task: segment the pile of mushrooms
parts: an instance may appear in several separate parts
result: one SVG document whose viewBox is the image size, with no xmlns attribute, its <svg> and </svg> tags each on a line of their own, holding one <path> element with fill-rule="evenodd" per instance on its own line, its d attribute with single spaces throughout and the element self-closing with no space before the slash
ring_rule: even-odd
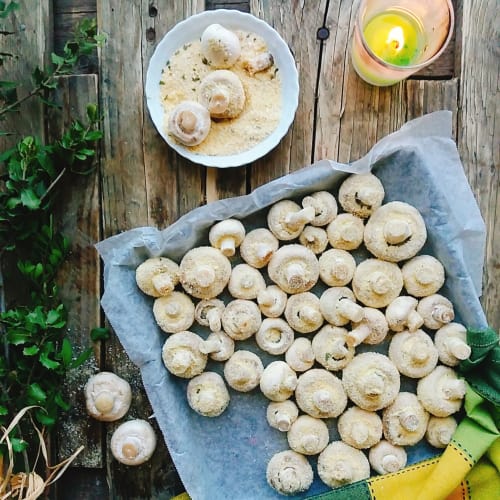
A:
<svg viewBox="0 0 500 500">
<path fill-rule="evenodd" d="M 187 401 L 197 414 L 215 418 L 231 406 L 230 393 L 258 391 L 268 400 L 267 421 L 276 432 L 286 433 L 288 449 L 268 458 L 267 478 L 269 485 L 282 494 L 293 495 L 308 490 L 314 475 L 307 456 L 317 455 L 317 474 L 332 489 L 377 474 L 394 473 L 406 465 L 405 446 L 413 446 L 425 438 L 431 446 L 442 448 L 449 442 L 457 424 L 452 415 L 460 409 L 466 388 L 453 367 L 470 355 L 465 326 L 455 321 L 454 305 L 440 292 L 445 276 L 444 266 L 431 255 L 420 254 L 427 236 L 424 219 L 416 208 L 400 200 L 383 204 L 384 188 L 374 174 L 350 175 L 340 186 L 338 200 L 327 191 L 314 192 L 300 200 L 282 200 L 269 207 L 266 227 L 247 229 L 242 221 L 232 219 L 216 222 L 209 232 L 210 245 L 191 249 L 177 265 L 166 257 L 153 257 L 137 267 L 137 284 L 142 291 L 154 297 L 153 311 L 163 335 L 167 334 L 162 354 L 166 369 L 175 377 L 188 378 Z M 219 369 L 214 361 L 224 363 Z"/>
</svg>

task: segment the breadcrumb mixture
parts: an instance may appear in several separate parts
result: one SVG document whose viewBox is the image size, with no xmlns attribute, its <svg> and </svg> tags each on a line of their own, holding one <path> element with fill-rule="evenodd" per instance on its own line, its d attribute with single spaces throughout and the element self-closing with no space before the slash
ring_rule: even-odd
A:
<svg viewBox="0 0 500 500">
<path fill-rule="evenodd" d="M 269 68 L 252 76 L 243 68 L 243 61 L 268 50 L 265 41 L 256 34 L 243 31 L 234 31 L 241 43 L 241 56 L 235 65 L 229 69 L 238 75 L 244 87 L 246 98 L 244 110 L 236 119 L 212 120 L 210 133 L 201 144 L 189 148 L 193 153 L 207 155 L 230 155 L 240 153 L 251 148 L 272 133 L 280 121 L 281 109 L 281 83 L 278 69 L 274 64 Z M 172 109 L 183 100 L 198 100 L 197 96 L 201 81 L 204 77 L 215 70 L 202 60 L 200 40 L 196 40 L 179 48 L 167 63 L 162 72 L 160 92 L 166 116 L 164 123 L 168 124 L 168 117 Z"/>
</svg>

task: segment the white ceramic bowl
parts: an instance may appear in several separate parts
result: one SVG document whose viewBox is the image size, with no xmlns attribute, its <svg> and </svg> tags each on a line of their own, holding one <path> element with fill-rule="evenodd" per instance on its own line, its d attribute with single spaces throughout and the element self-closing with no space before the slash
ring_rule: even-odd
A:
<svg viewBox="0 0 500 500">
<path fill-rule="evenodd" d="M 298 102 L 299 87 L 298 82 L 298 75 L 294 60 L 287 45 L 277 32 L 265 22 L 249 14 L 233 10 L 219 9 L 200 13 L 192 16 L 174 26 L 162 39 L 156 48 L 150 61 L 146 77 L 146 86 L 145 90 L 147 103 L 151 118 L 159 133 L 169 145 L 181 155 L 193 162 L 207 166 L 223 168 L 239 166 L 250 163 L 263 156 L 275 147 L 287 132 L 294 118 Z M 164 123 L 165 115 L 160 98 L 160 82 L 162 70 L 174 52 L 183 45 L 201 36 L 206 27 L 216 22 L 231 30 L 242 30 L 255 33 L 263 38 L 273 56 L 275 64 L 279 69 L 282 88 L 282 107 L 281 118 L 275 130 L 262 141 L 247 151 L 232 155 L 207 155 L 195 154 L 188 148 L 177 143 L 166 133 Z"/>
</svg>

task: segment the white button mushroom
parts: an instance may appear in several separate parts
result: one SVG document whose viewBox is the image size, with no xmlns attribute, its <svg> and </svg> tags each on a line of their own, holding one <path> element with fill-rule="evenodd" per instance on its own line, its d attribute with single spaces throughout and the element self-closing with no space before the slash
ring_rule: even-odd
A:
<svg viewBox="0 0 500 500">
<path fill-rule="evenodd" d="M 270 402 L 267 407 L 266 416 L 268 422 L 270 426 L 277 429 L 282 432 L 287 432 L 298 417 L 299 411 L 295 403 L 291 400 L 284 400 L 286 401 L 274 402 Z"/>
<path fill-rule="evenodd" d="M 331 418 L 336 417 L 343 412 L 347 404 L 347 397 L 340 379 L 325 369 L 312 369 L 300 375 L 295 392 L 295 397 L 297 404 L 302 411 L 315 418 Z"/>
<path fill-rule="evenodd" d="M 318 457 L 318 475 L 323 482 L 332 488 L 337 488 L 360 480 L 367 479 L 370 475 L 370 468 L 368 460 L 363 452 L 346 444 L 341 441 L 334 441 L 327 446 Z"/>
<path fill-rule="evenodd" d="M 223 413 L 230 401 L 230 396 L 223 379 L 218 373 L 212 372 L 205 372 L 190 380 L 187 387 L 187 398 L 189 406 L 200 415 L 208 417 L 216 417 Z"/>
<path fill-rule="evenodd" d="M 383 440 L 370 449 L 369 454 L 369 461 L 373 469 L 380 474 L 384 474 L 396 472 L 402 469 L 406 466 L 407 456 L 405 449 L 402 447 L 393 445 L 387 441 Z"/>
<path fill-rule="evenodd" d="M 221 330 L 221 319 L 223 311 L 225 307 L 224 303 L 218 299 L 203 299 L 196 305 L 194 314 L 195 316 L 195 320 L 202 326 L 208 326 L 213 333 Z"/>
<path fill-rule="evenodd" d="M 363 309 L 363 319 L 359 322 L 353 322 L 353 328 L 347 335 L 347 343 L 352 346 L 356 346 L 363 342 L 372 345 L 381 343 L 385 338 L 389 329 L 385 315 L 377 309 L 367 307 Z"/>
<path fill-rule="evenodd" d="M 114 421 L 119 419 L 124 416 L 129 409 L 132 395 L 129 383 L 115 374 L 110 372 L 99 372 L 89 378 L 85 385 L 84 389 L 86 408 L 89 415 L 98 420 L 103 421 Z"/>
<path fill-rule="evenodd" d="M 418 300 L 413 297 L 407 296 L 400 296 L 395 299 L 387 306 L 385 314 L 390 329 L 395 332 L 399 332 L 408 329 L 408 331 L 413 332 L 420 328 L 423 324 L 424 321 L 420 314 L 416 311 Z"/>
<path fill-rule="evenodd" d="M 156 321 L 162 330 L 167 333 L 175 333 L 184 331 L 190 328 L 194 321 L 195 311 L 195 307 L 190 297 L 182 292 L 173 291 L 168 295 L 155 299 L 153 306 L 153 313 Z"/>
<path fill-rule="evenodd" d="M 115 430 L 111 438 L 110 447 L 113 456 L 120 462 L 127 465 L 139 465 L 150 459 L 156 447 L 156 436 L 151 424 L 144 420 L 134 419 L 123 423 Z"/>
<path fill-rule="evenodd" d="M 285 354 L 285 360 L 292 369 L 297 372 L 303 372 L 309 370 L 314 364 L 315 358 L 311 342 L 310 340 L 304 337 L 296 338 Z"/>
<path fill-rule="evenodd" d="M 238 117 L 244 109 L 246 98 L 243 85 L 237 74 L 225 69 L 220 69 L 210 73 L 201 80 L 198 96 L 200 103 L 209 111 L 211 118 L 222 119 L 229 119 Z"/>
<path fill-rule="evenodd" d="M 249 58 L 245 58 L 242 62 L 243 68 L 252 76 L 256 73 L 264 71 L 269 68 L 274 64 L 274 60 L 272 54 L 267 51 L 255 55 Z"/>
<path fill-rule="evenodd" d="M 265 367 L 260 379 L 260 387 L 261 391 L 266 397 L 272 401 L 283 401 L 291 397 L 297 385 L 297 378 L 296 374 L 285 361 L 274 361 Z"/>
<path fill-rule="evenodd" d="M 210 114 L 204 106 L 195 101 L 186 100 L 179 103 L 171 112 L 168 119 L 168 132 L 180 143 L 187 146 L 195 146 L 204 141 L 210 132 L 211 124 Z"/>
<path fill-rule="evenodd" d="M 348 332 L 345 328 L 336 327 L 331 325 L 325 325 L 314 337 L 312 341 L 312 347 L 316 361 L 328 370 L 335 371 L 343 369 L 354 358 L 354 347 L 349 346 L 346 341 Z"/>
<path fill-rule="evenodd" d="M 337 422 L 339 434 L 343 442 L 357 449 L 364 449 L 372 447 L 381 440 L 383 431 L 382 420 L 376 412 L 366 411 L 353 405 L 343 413 L 339 418 Z"/>
<path fill-rule="evenodd" d="M 315 211 L 313 207 L 302 208 L 296 203 L 290 200 L 282 200 L 271 206 L 267 216 L 267 223 L 270 230 L 277 239 L 286 241 L 294 239 L 298 237 L 306 225 L 314 219 L 315 215 Z"/>
<path fill-rule="evenodd" d="M 420 300 L 417 306 L 417 311 L 423 318 L 425 327 L 435 330 L 454 320 L 454 311 L 452 303 L 445 297 L 439 294 L 434 294 L 425 297 Z"/>
<path fill-rule="evenodd" d="M 320 328 L 324 321 L 323 316 L 320 311 L 320 301 L 317 296 L 310 292 L 304 292 L 290 296 L 287 302 L 284 314 L 289 325 L 296 331 L 302 333 L 310 333 Z"/>
<path fill-rule="evenodd" d="M 458 365 L 460 361 L 468 359 L 471 353 L 471 348 L 467 343 L 467 329 L 461 324 L 452 322 L 445 325 L 435 332 L 434 342 L 438 351 L 439 359 L 442 363 L 448 366 L 454 366 Z"/>
<path fill-rule="evenodd" d="M 367 352 L 356 355 L 343 371 L 342 383 L 349 398 L 358 406 L 363 409 L 371 411 L 379 410 L 386 407 L 392 403 L 398 394 L 400 387 L 400 375 L 396 367 L 388 357 L 380 353 L 374 352 Z"/>
<path fill-rule="evenodd" d="M 164 364 L 168 371 L 177 376 L 183 378 L 191 378 L 203 372 L 207 362 L 207 355 L 201 352 L 200 348 L 201 346 L 202 338 L 190 331 L 183 331 L 170 336 L 165 342 L 162 349 L 162 357 Z"/>
<path fill-rule="evenodd" d="M 357 216 L 363 218 L 369 217 L 375 210 L 381 206 L 385 194 L 383 185 L 377 177 L 370 173 L 365 174 L 353 174 L 346 178 L 340 186 L 338 196 L 339 202 L 344 210 Z"/>
<path fill-rule="evenodd" d="M 299 242 L 304 246 L 310 249 L 313 253 L 317 254 L 321 254 L 326 248 L 328 244 L 328 240 L 327 235 L 325 230 L 321 228 L 307 225 L 299 236 Z"/>
<path fill-rule="evenodd" d="M 435 293 L 443 286 L 445 279 L 445 271 L 443 266 L 435 257 L 428 255 L 419 255 L 409 260 L 402 266 L 402 270 L 404 285 L 408 293 L 416 297 L 423 297 L 431 295 Z"/>
<path fill-rule="evenodd" d="M 233 32 L 218 24 L 214 23 L 205 28 L 201 36 L 201 54 L 207 64 L 215 68 L 229 68 L 233 66 L 239 58 L 241 53 L 241 46 L 238 36 Z"/>
<path fill-rule="evenodd" d="M 233 339 L 228 336 L 224 331 L 221 330 L 216 332 L 211 332 L 207 339 L 201 342 L 200 347 L 200 351 L 204 354 L 208 354 L 210 358 L 216 361 L 225 361 L 233 355 L 235 347 L 235 343 Z"/>
<path fill-rule="evenodd" d="M 319 257 L 320 277 L 325 284 L 332 287 L 346 286 L 352 279 L 356 268 L 356 263 L 354 258 L 348 251 L 339 249 L 329 249 Z"/>
<path fill-rule="evenodd" d="M 257 302 L 262 313 L 263 314 L 268 317 L 275 318 L 281 316 L 285 309 L 287 300 L 287 294 L 276 285 L 270 285 L 264 290 L 260 291 L 257 297 Z"/>
<path fill-rule="evenodd" d="M 261 325 L 255 336 L 256 344 L 263 350 L 273 355 L 277 355 L 285 353 L 293 343 L 294 339 L 294 331 L 287 323 L 287 322 L 280 318 L 267 318 L 263 320 Z"/>
<path fill-rule="evenodd" d="M 248 264 L 259 269 L 266 266 L 272 256 L 279 246 L 279 240 L 266 228 L 258 228 L 249 232 L 245 237 L 240 246 L 240 254 L 242 259 Z"/>
<path fill-rule="evenodd" d="M 324 291 L 320 298 L 320 310 L 324 318 L 333 325 L 338 326 L 343 326 L 352 321 L 360 322 L 363 317 L 363 307 L 357 304 L 353 293 L 348 287 L 331 287 Z"/>
<path fill-rule="evenodd" d="M 238 264 L 233 268 L 228 285 L 228 289 L 232 297 L 240 299 L 256 299 L 260 291 L 265 290 L 266 286 L 264 278 L 259 270 L 247 264 Z"/>
<path fill-rule="evenodd" d="M 223 255 L 230 257 L 235 254 L 235 250 L 242 242 L 245 236 L 245 229 L 243 225 L 239 220 L 233 219 L 227 219 L 217 223 L 213 226 L 211 228 L 209 232 L 209 239 L 211 246 L 220 250 Z"/>
<path fill-rule="evenodd" d="M 334 220 L 337 215 L 338 209 L 335 197 L 327 191 L 319 191 L 313 193 L 310 195 L 303 198 L 302 205 L 304 208 L 313 207 L 315 211 L 314 219 L 310 223 L 314 226 L 325 226 Z"/>
<path fill-rule="evenodd" d="M 259 385 L 260 379 L 264 369 L 262 362 L 258 356 L 250 351 L 242 350 L 237 350 L 228 360 L 224 366 L 224 376 L 229 386 L 238 391 L 243 392 L 249 392 Z"/>
<path fill-rule="evenodd" d="M 429 419 L 429 415 L 420 403 L 416 395 L 408 392 L 401 392 L 397 396 L 393 403 L 384 409 L 382 418 L 384 435 L 385 439 L 394 445 L 405 446 L 411 446 L 417 444 L 424 437 Z"/>
<path fill-rule="evenodd" d="M 272 457 L 267 466 L 266 475 L 267 481 L 270 486 L 281 494 L 288 495 L 294 495 L 308 490 L 313 481 L 313 470 L 306 457 L 291 450 L 287 450 L 276 454 Z"/>
<path fill-rule="evenodd" d="M 174 290 L 179 281 L 180 274 L 179 267 L 173 260 L 163 257 L 155 257 L 148 259 L 138 266 L 136 270 L 136 282 L 141 291 L 153 297 L 159 297 L 163 295 L 167 295 Z"/>
<path fill-rule="evenodd" d="M 307 415 L 300 415 L 297 419 L 291 426 L 287 434 L 287 438 L 289 445 L 292 450 L 305 455 L 314 455 L 318 454 L 328 445 L 329 439 L 329 433 L 328 428 L 324 421 Z"/>
<path fill-rule="evenodd" d="M 446 417 L 439 417 L 431 416 L 428 423 L 425 438 L 431 445 L 437 448 L 445 448 L 451 441 L 453 435 L 457 427 L 457 422 L 454 417 L 450 416 Z"/>
<path fill-rule="evenodd" d="M 244 340 L 249 338 L 257 332 L 261 326 L 262 320 L 259 308 L 255 302 L 249 300 L 239 299 L 235 299 L 227 304 L 222 315 L 222 323 L 224 331 L 234 340 Z"/>
<path fill-rule="evenodd" d="M 333 248 L 347 250 L 353 250 L 358 248 L 363 241 L 364 227 L 363 221 L 360 218 L 348 213 L 344 213 L 337 216 L 327 227 L 327 234 L 329 242 Z"/>
</svg>

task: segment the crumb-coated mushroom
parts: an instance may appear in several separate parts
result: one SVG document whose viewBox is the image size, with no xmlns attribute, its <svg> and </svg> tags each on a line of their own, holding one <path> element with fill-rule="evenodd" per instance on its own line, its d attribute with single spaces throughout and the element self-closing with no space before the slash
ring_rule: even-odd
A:
<svg viewBox="0 0 500 500">
<path fill-rule="evenodd" d="M 282 200 L 271 206 L 267 216 L 267 224 L 270 230 L 277 239 L 286 241 L 294 239 L 298 237 L 306 225 L 314 219 L 315 211 L 313 207 L 302 208 L 296 203 L 290 200 Z"/>
<path fill-rule="evenodd" d="M 382 420 L 376 412 L 368 411 L 362 409 L 355 406 L 353 406 L 348 409 L 339 417 L 337 425 L 339 434 L 343 442 L 357 449 L 364 449 L 372 447 L 381 440 L 383 431 L 382 424 Z"/>
<path fill-rule="evenodd" d="M 206 246 L 204 247 L 197 247 L 190 250 L 183 257 L 180 264 L 180 281 L 186 292 L 194 297 L 204 299 L 210 299 L 215 297 L 223 291 L 229 280 L 231 272 L 231 264 L 228 258 L 222 254 L 219 250 L 211 247 Z"/>
<path fill-rule="evenodd" d="M 230 257 L 234 255 L 237 247 L 241 244 L 245 236 L 245 229 L 243 225 L 239 220 L 233 219 L 227 219 L 219 222 L 212 226 L 209 232 L 209 239 L 211 246 L 220 250 L 223 255 Z"/>
<path fill-rule="evenodd" d="M 294 371 L 299 372 L 303 372 L 309 370 L 314 364 L 315 358 L 311 342 L 308 338 L 300 337 L 294 340 L 292 344 L 285 353 L 285 360 Z"/>
<path fill-rule="evenodd" d="M 293 343 L 294 339 L 294 331 L 287 323 L 287 322 L 280 318 L 265 318 L 255 336 L 256 344 L 263 350 L 273 355 L 277 355 L 285 353 Z"/>
<path fill-rule="evenodd" d="M 279 430 L 282 432 L 287 432 L 298 417 L 299 410 L 295 403 L 291 400 L 284 400 L 286 401 L 275 402 L 271 401 L 267 406 L 266 415 L 267 420 L 270 426 Z"/>
<path fill-rule="evenodd" d="M 222 300 L 218 299 L 205 299 L 200 301 L 199 301 L 195 308 L 195 320 L 202 326 L 208 326 L 212 332 L 218 332 L 221 328 L 221 318 L 225 306 Z"/>
<path fill-rule="evenodd" d="M 119 419 L 125 415 L 129 409 L 132 397 L 131 388 L 128 382 L 115 374 L 110 372 L 99 372 L 88 379 L 84 388 L 86 407 L 88 414 L 94 418 L 101 421 L 114 421 Z"/>
<path fill-rule="evenodd" d="M 290 294 L 294 294 L 308 291 L 317 283 L 319 276 L 319 265 L 318 260 L 313 252 L 302 245 L 296 244 L 289 244 L 282 247 L 275 252 L 271 258 L 268 265 L 268 272 L 269 278 L 283 290 Z"/>
<path fill-rule="evenodd" d="M 332 441 L 321 453 L 318 458 L 318 475 L 323 482 L 332 488 L 337 488 L 360 480 L 367 479 L 370 475 L 370 466 L 368 460 L 363 452 L 346 444 L 341 441 Z"/>
<path fill-rule="evenodd" d="M 214 23 L 205 28 L 201 36 L 201 55 L 207 63 L 214 68 L 229 68 L 233 66 L 239 58 L 241 53 L 241 47 L 239 39 L 237 35 L 219 24 Z"/>
<path fill-rule="evenodd" d="M 153 305 L 153 313 L 156 321 L 162 330 L 167 333 L 175 333 L 189 329 L 194 322 L 195 312 L 195 307 L 190 297 L 182 292 L 175 291 L 166 296 L 156 298 Z"/>
<path fill-rule="evenodd" d="M 206 371 L 190 380 L 187 386 L 187 400 L 189 405 L 194 411 L 203 416 L 210 417 L 216 417 L 223 413 L 230 401 L 230 396 L 223 379 L 218 373 Z"/>
<path fill-rule="evenodd" d="M 426 440 L 433 446 L 437 448 L 445 448 L 451 441 L 453 435 L 457 427 L 457 422 L 455 418 L 451 416 L 445 417 L 441 417 L 431 416 L 428 423 L 425 435 Z"/>
<path fill-rule="evenodd" d="M 183 378 L 191 378 L 203 372 L 207 362 L 207 355 L 201 352 L 200 348 L 203 339 L 193 332 L 187 331 L 183 331 L 170 336 L 165 342 L 162 349 L 162 356 L 163 362 L 168 371 L 177 376 Z"/>
<path fill-rule="evenodd" d="M 420 329 L 414 332 L 405 331 L 395 334 L 391 340 L 388 351 L 388 356 L 398 369 L 400 373 L 411 378 L 420 378 L 426 376 L 436 367 L 438 360 L 438 352 L 430 336 Z"/>
<path fill-rule="evenodd" d="M 333 248 L 347 250 L 353 250 L 359 247 L 363 241 L 364 227 L 363 221 L 360 218 L 348 213 L 344 213 L 337 216 L 327 227 L 327 234 L 329 242 Z"/>
<path fill-rule="evenodd" d="M 136 270 L 136 282 L 141 291 L 148 295 L 155 297 L 159 297 L 171 293 L 179 281 L 179 277 L 180 273 L 178 264 L 166 257 L 154 257 L 148 259 L 139 265 Z"/>
<path fill-rule="evenodd" d="M 287 295 L 278 285 L 270 285 L 264 290 L 260 291 L 257 297 L 257 302 L 262 313 L 264 315 L 271 318 L 277 318 L 284 312 L 287 300 Z"/>
<path fill-rule="evenodd" d="M 408 392 L 401 392 L 397 396 L 393 403 L 384 409 L 382 419 L 384 436 L 387 441 L 394 445 L 405 446 L 416 445 L 424 436 L 426 431 L 429 418 L 429 414 L 423 407 L 415 394 Z"/>
<path fill-rule="evenodd" d="M 348 396 L 356 405 L 365 410 L 374 411 L 379 410 L 386 407 L 394 401 L 400 389 L 400 375 L 396 367 L 388 357 L 380 353 L 372 352 L 367 352 L 356 355 L 343 371 L 342 382 Z"/>
<path fill-rule="evenodd" d="M 324 321 L 323 316 L 320 311 L 320 301 L 317 296 L 310 292 L 305 292 L 291 295 L 288 299 L 284 313 L 286 319 L 289 325 L 296 331 L 302 333 L 310 333 L 320 328 Z"/>
<path fill-rule="evenodd" d="M 220 69 L 210 73 L 202 79 L 200 85 L 198 93 L 198 98 L 200 102 L 208 111 L 212 118 L 221 119 L 237 118 L 242 112 L 245 106 L 246 98 L 244 87 L 240 79 L 236 73 L 226 69 Z"/>
<path fill-rule="evenodd" d="M 370 449 L 369 454 L 369 461 L 371 466 L 377 473 L 382 474 L 397 472 L 406 466 L 407 456 L 405 449 L 402 447 L 394 445 L 385 440 L 384 439 Z"/>
<path fill-rule="evenodd" d="M 321 280 L 330 287 L 338 287 L 347 285 L 353 278 L 356 267 L 356 263 L 354 258 L 348 251 L 339 249 L 329 249 L 319 257 L 319 271 Z"/>
<path fill-rule="evenodd" d="M 317 254 L 321 254 L 326 248 L 328 244 L 328 240 L 327 235 L 325 230 L 319 227 L 307 225 L 302 232 L 299 237 L 299 242 L 304 246 L 310 249 L 313 253 Z"/>
<path fill-rule="evenodd" d="M 359 322 L 353 322 L 353 328 L 347 335 L 347 343 L 352 346 L 356 346 L 363 342 L 372 345 L 381 343 L 385 338 L 388 332 L 388 325 L 384 314 L 377 309 L 366 307 L 363 310 L 363 319 Z"/>
<path fill-rule="evenodd" d="M 347 404 L 347 397 L 340 379 L 325 369 L 312 369 L 299 376 L 295 393 L 296 402 L 300 409 L 309 415 L 316 418 L 331 418 L 336 417 L 343 412 Z"/>
<path fill-rule="evenodd" d="M 242 259 L 248 264 L 258 269 L 265 267 L 274 253 L 279 247 L 279 241 L 268 228 L 257 228 L 247 233 L 240 246 L 240 254 Z"/>
<path fill-rule="evenodd" d="M 323 420 L 312 417 L 308 415 L 300 415 L 297 419 L 291 426 L 287 434 L 287 438 L 289 445 L 292 450 L 305 455 L 314 455 L 318 454 L 328 445 L 329 439 L 329 433 L 327 425 Z"/>
<path fill-rule="evenodd" d="M 211 332 L 207 339 L 201 342 L 200 347 L 201 352 L 210 356 L 210 358 L 216 361 L 225 361 L 233 355 L 235 347 L 235 343 L 233 339 L 227 335 L 224 331 L 220 330 Z"/>
<path fill-rule="evenodd" d="M 340 186 L 338 194 L 339 203 L 345 211 L 362 218 L 368 218 L 375 210 L 381 206 L 385 194 L 383 185 L 377 177 L 370 173 L 365 174 L 353 174 L 346 178 Z"/>
<path fill-rule="evenodd" d="M 345 328 L 337 327 L 330 325 L 325 325 L 314 337 L 312 341 L 312 347 L 316 361 L 328 370 L 335 371 L 343 369 L 354 358 L 354 348 L 348 345 L 346 341 L 348 332 Z"/>
<path fill-rule="evenodd" d="M 325 226 L 334 220 L 337 215 L 338 209 L 335 197 L 327 191 L 319 191 L 313 193 L 310 195 L 303 198 L 302 205 L 304 208 L 313 207 L 315 211 L 314 219 L 310 223 L 314 226 Z"/>
<path fill-rule="evenodd" d="M 261 52 L 251 57 L 245 58 L 242 62 L 242 67 L 252 76 L 256 73 L 263 71 L 269 68 L 274 64 L 274 60 L 272 54 L 266 50 L 265 52 Z"/>
<path fill-rule="evenodd" d="M 297 385 L 297 378 L 296 374 L 285 361 L 274 361 L 265 367 L 260 379 L 260 387 L 261 391 L 266 397 L 272 401 L 283 401 L 291 397 Z"/>
<path fill-rule="evenodd" d="M 360 322 L 363 317 L 363 307 L 356 303 L 353 292 L 348 287 L 331 287 L 324 291 L 320 298 L 320 310 L 324 318 L 333 325 L 338 326 L 343 326 L 352 321 Z"/>
<path fill-rule="evenodd" d="M 113 456 L 120 462 L 126 465 L 139 465 L 150 459 L 156 447 L 156 436 L 153 427 L 147 421 L 139 419 L 134 419 L 123 423 L 114 431 L 111 438 L 110 447 Z"/>
<path fill-rule="evenodd" d="M 228 285 L 228 289 L 232 297 L 240 299 L 256 299 L 259 293 L 266 288 L 265 280 L 259 270 L 247 264 L 238 264 L 233 268 Z"/>
<path fill-rule="evenodd" d="M 431 373 L 419 380 L 417 387 L 417 395 L 424 408 L 433 415 L 439 417 L 445 417 L 451 415 L 459 410 L 466 391 L 466 386 L 463 379 L 459 379 L 457 373 L 451 368 L 439 364 Z"/>
<path fill-rule="evenodd" d="M 454 313 L 453 304 L 445 297 L 439 294 L 434 294 L 425 297 L 420 300 L 417 306 L 417 311 L 423 318 L 425 327 L 435 330 L 454 320 Z"/>
<path fill-rule="evenodd" d="M 229 386 L 238 391 L 243 392 L 249 392 L 259 385 L 260 379 L 264 369 L 262 362 L 258 356 L 250 351 L 242 350 L 238 350 L 227 360 L 224 366 L 224 376 Z"/>
<path fill-rule="evenodd" d="M 395 299 L 387 306 L 385 314 L 390 329 L 395 332 L 399 332 L 406 329 L 411 332 L 414 332 L 422 326 L 424 321 L 420 314 L 416 310 L 418 300 L 413 297 L 407 296 L 400 296 Z"/>
<path fill-rule="evenodd" d="M 244 340 L 249 338 L 257 332 L 261 325 L 262 319 L 259 308 L 255 302 L 249 300 L 239 299 L 235 299 L 227 304 L 222 315 L 222 323 L 224 331 L 235 340 Z"/>
<path fill-rule="evenodd" d="M 399 296 L 403 286 L 402 274 L 400 269 L 397 264 L 377 259 L 367 259 L 359 264 L 356 268 L 352 282 L 352 288 L 357 299 L 368 307 L 381 308 L 386 306 Z"/>
<path fill-rule="evenodd" d="M 187 146 L 194 146 L 199 144 L 204 141 L 210 132 L 211 122 L 209 111 L 202 105 L 196 101 L 186 100 L 179 103 L 170 113 L 168 120 L 168 132 L 180 143 Z"/>
<path fill-rule="evenodd" d="M 428 255 L 418 255 L 409 260 L 402 266 L 402 270 L 404 285 L 408 293 L 416 297 L 423 297 L 431 295 L 435 293 L 443 286 L 445 279 L 445 271 L 443 266 L 435 257 Z"/>
<path fill-rule="evenodd" d="M 267 466 L 266 475 L 267 481 L 270 486 L 278 492 L 284 495 L 294 495 L 308 490 L 313 482 L 313 470 L 306 457 L 291 450 L 287 450 L 273 455 Z"/>
<path fill-rule="evenodd" d="M 398 262 L 415 256 L 423 246 L 427 237 L 427 233 L 424 220 L 417 209 L 405 202 L 394 201 L 381 206 L 373 212 L 367 222 L 364 233 L 364 242 L 367 249 L 378 258 L 392 262 Z"/>
<path fill-rule="evenodd" d="M 454 366 L 458 365 L 460 361 L 468 359 L 471 353 L 471 348 L 467 343 L 467 331 L 465 327 L 458 323 L 453 322 L 445 325 L 435 332 L 434 343 L 438 351 L 439 359 L 442 363 L 448 366 Z"/>
</svg>

